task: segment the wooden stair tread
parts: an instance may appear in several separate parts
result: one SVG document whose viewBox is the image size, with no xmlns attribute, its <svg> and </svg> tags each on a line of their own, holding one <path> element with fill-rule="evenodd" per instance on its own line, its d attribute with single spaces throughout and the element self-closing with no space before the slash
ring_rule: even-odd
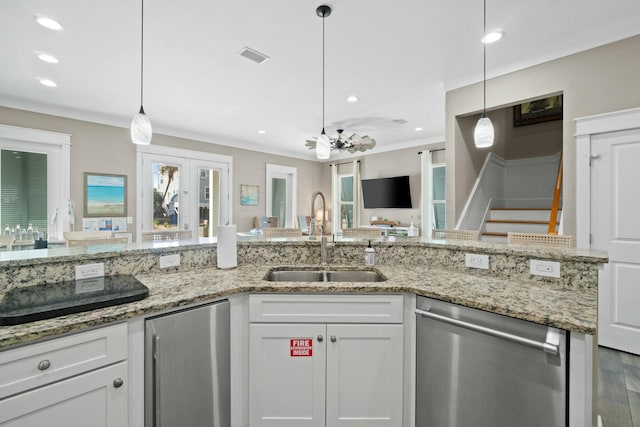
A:
<svg viewBox="0 0 640 427">
<path fill-rule="evenodd" d="M 482 232 L 482 235 L 484 236 L 488 236 L 505 237 L 505 238 L 507 237 L 507 233 L 497 232 Z"/>
<path fill-rule="evenodd" d="M 491 223 L 512 224 L 521 224 L 548 225 L 550 221 L 530 220 L 498 220 L 488 219 L 487 218 L 486 223 Z"/>
<path fill-rule="evenodd" d="M 535 211 L 550 211 L 551 207 L 547 208 L 491 208 L 491 210 L 504 211 L 512 210 L 513 211 L 520 211 L 524 210 Z M 562 208 L 558 208 L 558 212 L 562 210 Z"/>
</svg>

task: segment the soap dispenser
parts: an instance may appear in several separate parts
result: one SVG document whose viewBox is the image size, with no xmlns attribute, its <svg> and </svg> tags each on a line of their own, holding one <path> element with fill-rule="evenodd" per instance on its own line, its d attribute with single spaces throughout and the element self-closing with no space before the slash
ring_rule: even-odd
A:
<svg viewBox="0 0 640 427">
<path fill-rule="evenodd" d="M 369 239 L 368 246 L 365 250 L 365 254 L 364 258 L 365 262 L 365 265 L 374 265 L 375 263 L 375 250 L 372 246 L 370 240 Z"/>
</svg>

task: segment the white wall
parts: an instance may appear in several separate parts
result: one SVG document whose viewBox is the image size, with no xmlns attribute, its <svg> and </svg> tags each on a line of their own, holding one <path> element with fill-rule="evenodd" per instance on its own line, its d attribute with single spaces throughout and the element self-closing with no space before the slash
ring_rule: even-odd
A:
<svg viewBox="0 0 640 427">
<path fill-rule="evenodd" d="M 575 144 L 575 118 L 612 111 L 627 109 L 640 106 L 640 86 L 637 82 L 640 74 L 640 36 L 637 36 L 492 79 L 487 82 L 487 107 L 491 109 L 500 108 L 547 95 L 562 93 L 564 97 L 563 143 L 564 159 L 563 213 L 564 217 L 564 233 L 575 234 L 575 191 L 576 185 L 575 170 L 576 153 Z M 456 118 L 476 113 L 482 110 L 482 82 L 447 92 L 446 99 L 447 215 L 447 224 L 456 224 L 482 164 L 482 160 L 477 161 L 478 151 L 473 145 L 473 141 L 465 138 Z M 491 73 L 490 57 L 487 70 Z"/>
</svg>

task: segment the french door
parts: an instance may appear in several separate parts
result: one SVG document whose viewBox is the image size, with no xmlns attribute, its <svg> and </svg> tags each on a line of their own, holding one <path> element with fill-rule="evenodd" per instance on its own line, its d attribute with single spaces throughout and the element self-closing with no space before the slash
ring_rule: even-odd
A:
<svg viewBox="0 0 640 427">
<path fill-rule="evenodd" d="M 218 225 L 230 222 L 231 216 L 230 194 L 231 190 L 231 157 L 164 147 L 142 147 L 139 151 L 139 198 L 139 219 L 137 228 L 139 232 L 181 230 L 190 230 L 193 237 L 216 237 Z"/>
</svg>

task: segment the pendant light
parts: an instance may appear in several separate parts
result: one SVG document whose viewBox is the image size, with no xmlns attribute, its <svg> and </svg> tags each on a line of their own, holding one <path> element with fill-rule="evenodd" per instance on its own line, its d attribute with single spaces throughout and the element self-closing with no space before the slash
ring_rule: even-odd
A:
<svg viewBox="0 0 640 427">
<path fill-rule="evenodd" d="M 327 5 L 322 5 L 317 7 L 316 12 L 317 15 L 322 18 L 322 131 L 317 139 L 316 148 L 316 153 L 317 159 L 322 160 L 329 159 L 331 148 L 329 139 L 325 132 L 324 126 L 325 114 L 325 18 L 331 15 L 331 8 Z"/>
<path fill-rule="evenodd" d="M 474 141 L 477 148 L 486 148 L 493 145 L 494 137 L 494 128 L 492 123 L 486 113 L 486 43 L 483 41 L 483 112 L 475 127 L 474 134 Z M 486 33 L 486 0 L 484 0 L 483 20 L 483 38 Z"/>
<path fill-rule="evenodd" d="M 141 103 L 139 112 L 135 115 L 131 123 L 131 127 L 130 131 L 131 135 L 131 140 L 134 144 L 143 145 L 149 145 L 152 137 L 152 127 L 148 116 L 145 114 L 143 106 L 143 81 L 144 59 L 144 0 L 141 0 L 141 63 L 140 82 L 141 80 L 140 93 Z"/>
</svg>

